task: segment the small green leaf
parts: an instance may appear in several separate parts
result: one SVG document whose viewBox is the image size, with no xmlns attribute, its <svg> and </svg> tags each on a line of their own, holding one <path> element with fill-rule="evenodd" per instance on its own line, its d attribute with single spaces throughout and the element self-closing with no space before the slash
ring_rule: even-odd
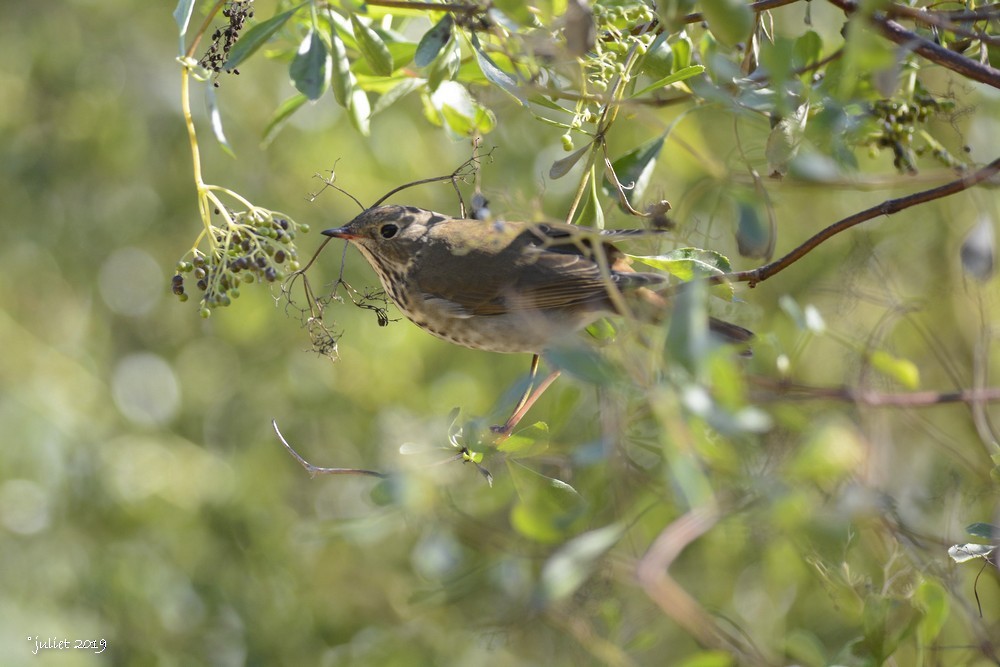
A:
<svg viewBox="0 0 1000 667">
<path fill-rule="evenodd" d="M 810 30 L 796 39 L 793 47 L 794 61 L 795 65 L 799 68 L 806 67 L 818 61 L 822 54 L 822 39 L 816 31 Z"/>
<path fill-rule="evenodd" d="M 478 39 L 474 33 L 472 33 L 472 43 L 476 56 L 479 67 L 485 77 L 492 83 L 511 95 L 522 105 L 526 105 L 526 101 L 523 94 L 520 90 L 514 77 L 510 74 L 504 71 L 483 51 Z"/>
<path fill-rule="evenodd" d="M 731 265 L 727 257 L 719 252 L 692 247 L 685 247 L 676 249 L 664 255 L 658 256 L 647 256 L 627 255 L 647 265 L 667 271 L 685 282 L 690 280 L 728 273 L 732 270 Z"/>
<path fill-rule="evenodd" d="M 347 56 L 346 46 L 335 30 L 331 30 L 330 35 L 331 63 L 331 88 L 336 102 L 341 106 L 346 108 L 351 90 L 354 85 L 353 76 L 350 71 L 350 63 Z"/>
<path fill-rule="evenodd" d="M 413 60 L 414 64 L 418 67 L 425 67 L 431 64 L 451 38 L 454 24 L 454 20 L 451 13 L 446 13 L 443 18 L 428 31 L 423 36 L 418 44 Z"/>
<path fill-rule="evenodd" d="M 544 422 L 536 422 L 530 426 L 516 431 L 497 445 L 498 450 L 516 458 L 526 458 L 540 454 L 548 448 L 550 436 L 548 425 Z"/>
<path fill-rule="evenodd" d="M 697 76 L 705 71 L 705 67 L 701 65 L 692 65 L 679 70 L 645 87 L 639 91 L 632 94 L 630 98 L 636 98 L 655 90 L 661 89 L 678 82 Z"/>
<path fill-rule="evenodd" d="M 420 88 L 424 83 L 424 79 L 405 77 L 378 98 L 371 112 L 372 117 L 390 107 L 403 97 L 412 92 Z"/>
<path fill-rule="evenodd" d="M 693 374 L 697 374 L 707 354 L 709 347 L 708 315 L 706 301 L 706 284 L 702 281 L 694 281 L 686 285 L 676 295 L 668 329 L 666 346 L 672 360 L 676 361 Z"/>
<path fill-rule="evenodd" d="M 748 203 L 740 202 L 738 206 L 738 218 L 736 236 L 738 251 L 742 257 L 767 259 L 771 256 L 775 243 L 775 235 L 773 225 L 760 215 L 756 207 Z"/>
<path fill-rule="evenodd" d="M 896 357 L 882 350 L 875 350 L 869 356 L 873 367 L 883 374 L 894 379 L 906 388 L 912 390 L 918 388 L 920 380 L 918 367 L 910 360 Z"/>
<path fill-rule="evenodd" d="M 753 14 L 747 2 L 743 0 L 703 0 L 701 10 L 710 31 L 720 43 L 730 47 L 749 38 L 753 25 Z"/>
<path fill-rule="evenodd" d="M 573 529 L 586 507 L 586 502 L 572 486 L 560 480 L 542 475 L 526 467 L 514 460 L 508 458 L 508 470 L 518 496 L 518 502 L 511 510 L 510 519 L 512 527 L 522 535 L 537 542 L 546 543 L 554 543 L 563 540 Z"/>
<path fill-rule="evenodd" d="M 615 368 L 594 349 L 587 347 L 566 347 L 558 346 L 546 351 L 544 356 L 547 362 L 557 368 L 586 382 L 597 385 L 606 385 L 612 383 L 616 376 Z"/>
<path fill-rule="evenodd" d="M 663 31 L 657 36 L 649 47 L 640 65 L 640 71 L 644 74 L 657 79 L 664 77 L 672 72 L 674 57 L 673 51 L 667 41 L 670 35 L 669 31 Z"/>
<path fill-rule="evenodd" d="M 553 163 L 550 169 L 549 178 L 555 180 L 567 174 L 586 153 L 592 149 L 592 145 L 588 143 L 589 144 L 577 150 L 570 155 L 564 158 L 558 160 Z"/>
<path fill-rule="evenodd" d="M 681 71 L 690 66 L 693 49 L 692 41 L 686 35 L 673 44 L 674 60 L 673 66 L 676 71 Z"/>
<path fill-rule="evenodd" d="M 205 98 L 212 131 L 218 142 L 228 155 L 235 157 L 235 153 L 225 137 L 220 110 L 217 104 L 217 100 L 214 87 L 208 85 Z"/>
<path fill-rule="evenodd" d="M 322 96 L 328 83 L 330 74 L 330 57 L 322 40 L 316 30 L 310 30 L 302 42 L 289 68 L 289 73 L 295 88 L 311 100 L 315 100 Z"/>
<path fill-rule="evenodd" d="M 275 110 L 265 128 L 262 141 L 266 144 L 270 142 L 287 119 L 303 105 L 307 102 L 308 98 L 304 95 L 299 93 L 286 100 Z"/>
<path fill-rule="evenodd" d="M 371 109 L 369 100 L 364 90 L 356 86 L 352 91 L 348 108 L 352 125 L 364 136 L 369 136 L 370 132 L 370 121 Z"/>
<path fill-rule="evenodd" d="M 243 35 L 233 47 L 224 68 L 231 69 L 237 66 L 254 53 L 298 11 L 305 4 L 301 4 L 254 26 Z"/>
<path fill-rule="evenodd" d="M 358 19 L 357 15 L 352 13 L 351 20 L 354 35 L 357 41 L 359 49 L 364 59 L 375 75 L 384 76 L 390 75 L 394 69 L 392 56 L 388 48 L 378 33 Z"/>
<path fill-rule="evenodd" d="M 994 539 L 995 536 L 1000 535 L 1000 528 L 984 522 L 977 522 L 969 525 L 965 528 L 966 532 L 972 536 L 990 540 Z"/>
<path fill-rule="evenodd" d="M 181 52 L 183 53 L 183 39 L 186 34 L 195 3 L 195 0 L 179 0 L 174 12 L 173 16 L 178 26 L 181 39 L 182 48 Z"/>
<path fill-rule="evenodd" d="M 664 136 L 659 137 L 639 146 L 623 155 L 612 163 L 612 170 L 624 190 L 625 198 L 631 206 L 635 207 L 637 201 L 642 197 L 649 182 L 658 156 L 664 144 Z M 603 187 L 605 194 L 618 200 L 621 208 L 625 208 L 621 202 L 619 193 L 606 175 L 603 181 Z"/>
<path fill-rule="evenodd" d="M 594 573 L 600 561 L 621 539 L 625 532 L 625 525 L 615 523 L 579 535 L 571 539 L 553 553 L 542 568 L 539 595 L 542 605 L 564 599 L 572 594 Z"/>
<path fill-rule="evenodd" d="M 491 112 L 477 103 L 465 87 L 453 81 L 445 81 L 429 96 L 429 100 L 440 120 L 447 124 L 449 129 L 459 136 L 467 136 L 476 132 L 485 133 L 491 132 L 495 125 L 495 118 Z"/>
<path fill-rule="evenodd" d="M 914 601 L 917 607 L 924 613 L 918 624 L 917 631 L 920 644 L 924 646 L 931 646 L 940 633 L 943 626 L 949 615 L 950 605 L 947 591 L 936 581 L 924 578 L 918 586 L 914 594 Z"/>
</svg>

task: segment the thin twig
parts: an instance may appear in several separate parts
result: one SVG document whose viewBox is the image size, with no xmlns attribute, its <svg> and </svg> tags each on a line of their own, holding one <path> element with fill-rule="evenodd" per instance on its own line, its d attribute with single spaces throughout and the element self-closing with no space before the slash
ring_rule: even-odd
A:
<svg viewBox="0 0 1000 667">
<path fill-rule="evenodd" d="M 888 393 L 849 387 L 817 387 L 760 377 L 751 377 L 750 381 L 755 388 L 769 392 L 772 396 L 785 400 L 841 400 L 876 407 L 924 407 L 960 403 L 973 403 L 1000 402 L 1000 388 L 993 387 L 941 392 L 931 391 Z"/>
<path fill-rule="evenodd" d="M 319 475 L 361 475 L 372 476 L 380 478 L 388 478 L 390 475 L 376 471 L 362 469 L 321 467 L 315 466 L 307 461 L 301 456 L 296 451 L 286 440 L 279 429 L 276 420 L 272 420 L 272 426 L 280 441 L 286 449 L 299 463 L 308 473 L 311 479 Z"/>
</svg>

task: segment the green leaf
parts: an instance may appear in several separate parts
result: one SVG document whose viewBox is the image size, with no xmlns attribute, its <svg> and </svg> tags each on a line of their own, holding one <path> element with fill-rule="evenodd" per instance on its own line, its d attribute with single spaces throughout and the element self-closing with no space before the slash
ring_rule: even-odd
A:
<svg viewBox="0 0 1000 667">
<path fill-rule="evenodd" d="M 989 540 L 993 540 L 995 536 L 1000 535 L 1000 529 L 992 524 L 981 522 L 977 522 L 969 525 L 965 528 L 966 532 L 973 536 Z"/>
<path fill-rule="evenodd" d="M 357 41 L 359 49 L 365 61 L 369 66 L 374 74 L 381 76 L 389 76 L 394 69 L 392 56 L 388 48 L 377 32 L 359 20 L 356 14 L 351 14 L 351 21 L 354 35 Z"/>
<path fill-rule="evenodd" d="M 276 32 L 305 4 L 303 3 L 254 26 L 243 35 L 233 47 L 224 68 L 231 69 L 237 66 L 258 50 Z"/>
<path fill-rule="evenodd" d="M 428 31 L 423 36 L 418 44 L 413 60 L 416 67 L 425 67 L 431 64 L 452 37 L 454 21 L 451 13 L 446 13 L 443 18 Z"/>
<path fill-rule="evenodd" d="M 667 271 L 678 278 L 686 282 L 697 278 L 703 278 L 715 275 L 720 275 L 731 271 L 731 265 L 727 257 L 719 252 L 692 247 L 686 247 L 673 250 L 665 255 L 657 256 L 648 256 L 626 255 L 629 257 L 653 267 Z"/>
<path fill-rule="evenodd" d="M 642 197 L 651 177 L 658 156 L 664 144 L 664 136 L 660 136 L 624 154 L 612 163 L 612 170 L 623 188 L 625 197 L 631 206 L 636 207 L 636 201 Z M 615 198 L 621 208 L 625 209 L 620 200 L 620 195 L 607 176 L 603 179 L 603 188 L 606 195 Z"/>
<path fill-rule="evenodd" d="M 600 561 L 621 539 L 625 532 L 625 525 L 614 523 L 604 527 L 584 533 L 571 539 L 553 553 L 543 566 L 540 578 L 539 598 L 542 604 L 546 604 L 564 599 L 574 593 L 596 570 Z"/>
<path fill-rule="evenodd" d="M 606 385 L 612 383 L 616 377 L 615 368 L 596 351 L 592 348 L 575 346 L 569 347 L 558 346 L 546 351 L 544 357 L 552 366 L 591 384 L 600 385 Z"/>
<path fill-rule="evenodd" d="M 174 19 L 178 26 L 181 40 L 181 53 L 184 53 L 184 38 L 186 34 L 195 3 L 195 0 L 179 0 L 173 14 Z"/>
<path fill-rule="evenodd" d="M 950 607 L 947 591 L 936 581 L 929 579 L 923 579 L 914 593 L 914 601 L 917 607 L 923 612 L 923 616 L 919 622 L 917 628 L 918 637 L 921 645 L 926 646 L 931 646 L 940 633 L 949 615 Z"/>
<path fill-rule="evenodd" d="M 311 100 L 315 100 L 321 97 L 327 86 L 330 74 L 330 57 L 322 40 L 317 32 L 311 29 L 302 42 L 289 68 L 289 73 L 295 88 Z"/>
<path fill-rule="evenodd" d="M 640 72 L 654 78 L 663 78 L 673 71 L 674 56 L 673 51 L 667 41 L 670 35 L 669 31 L 662 31 L 654 40 L 648 49 L 640 64 Z"/>
<path fill-rule="evenodd" d="M 205 97 L 210 123 L 214 136 L 225 152 L 231 156 L 235 157 L 235 153 L 226 138 L 224 133 L 221 114 L 218 106 L 214 86 L 207 86 Z"/>
<path fill-rule="evenodd" d="M 356 86 L 352 91 L 348 107 L 351 123 L 364 136 L 369 136 L 370 132 L 370 123 L 371 109 L 369 100 L 364 90 Z"/>
<path fill-rule="evenodd" d="M 909 360 L 896 357 L 882 350 L 874 350 L 869 357 L 873 367 L 884 375 L 894 379 L 906 388 L 912 390 L 918 388 L 920 382 L 918 366 Z"/>
<path fill-rule="evenodd" d="M 268 145 L 285 121 L 296 111 L 307 102 L 308 98 L 302 94 L 296 94 L 283 102 L 275 111 L 272 115 L 263 133 L 263 142 Z"/>
<path fill-rule="evenodd" d="M 808 66 L 818 61 L 822 54 L 822 39 L 816 31 L 810 30 L 795 40 L 793 48 L 794 60 L 795 66 L 799 68 Z"/>
<path fill-rule="evenodd" d="M 691 373 L 697 375 L 709 349 L 708 315 L 706 301 L 706 284 L 700 280 L 686 284 L 676 295 L 672 314 L 670 320 L 666 344 L 671 359 L 679 363 Z"/>
<path fill-rule="evenodd" d="M 692 41 L 686 35 L 673 44 L 674 59 L 673 66 L 676 71 L 681 71 L 690 66 L 693 49 Z"/>
<path fill-rule="evenodd" d="M 737 248 L 742 257 L 768 259 L 773 251 L 775 243 L 775 235 L 773 225 L 758 212 L 757 207 L 745 202 L 740 202 L 738 206 L 739 211 L 736 234 Z"/>
<path fill-rule="evenodd" d="M 330 35 L 331 65 L 331 88 L 336 102 L 346 109 L 351 91 L 354 85 L 353 76 L 350 71 L 350 63 L 347 56 L 346 46 L 335 30 L 331 30 Z"/>
<path fill-rule="evenodd" d="M 459 136 L 467 136 L 476 132 L 485 134 L 491 131 L 495 125 L 495 118 L 491 112 L 477 103 L 472 97 L 464 86 L 452 81 L 445 81 L 429 96 L 429 100 L 440 120 L 447 124 L 450 130 Z"/>
<path fill-rule="evenodd" d="M 497 445 L 497 449 L 515 458 L 526 458 L 540 454 L 548 449 L 550 437 L 548 425 L 544 422 L 536 422 L 530 426 L 516 431 Z"/>
<path fill-rule="evenodd" d="M 472 44 L 475 52 L 478 65 L 486 79 L 512 96 L 522 105 L 526 105 L 526 101 L 516 82 L 515 78 L 510 74 L 502 70 L 482 49 L 478 39 L 473 32 L 472 37 Z"/>
<path fill-rule="evenodd" d="M 655 90 L 661 89 L 678 82 L 697 76 L 705 71 L 705 67 L 701 65 L 692 65 L 679 70 L 645 87 L 639 91 L 632 94 L 630 98 L 636 98 Z"/>
<path fill-rule="evenodd" d="M 424 83 L 424 79 L 405 77 L 378 98 L 371 112 L 372 117 L 390 107 L 403 97 L 412 92 L 420 88 Z"/>
<path fill-rule="evenodd" d="M 563 481 L 540 474 L 511 459 L 508 459 L 508 470 L 518 496 L 518 503 L 511 509 L 510 519 L 512 527 L 524 537 L 542 543 L 553 543 L 563 540 L 573 529 L 576 522 L 581 518 L 586 507 L 586 502 L 574 488 Z"/>
<path fill-rule="evenodd" d="M 733 667 L 735 659 L 731 653 L 721 650 L 703 650 L 679 662 L 676 667 Z"/>
<path fill-rule="evenodd" d="M 701 10 L 710 31 L 720 43 L 730 47 L 749 38 L 753 25 L 754 18 L 751 9 L 744 0 L 703 0 Z"/>
<path fill-rule="evenodd" d="M 577 150 L 570 155 L 554 162 L 550 169 L 549 178 L 553 180 L 560 178 L 568 173 L 586 153 L 592 149 L 592 144 L 588 143 L 588 145 Z"/>
</svg>

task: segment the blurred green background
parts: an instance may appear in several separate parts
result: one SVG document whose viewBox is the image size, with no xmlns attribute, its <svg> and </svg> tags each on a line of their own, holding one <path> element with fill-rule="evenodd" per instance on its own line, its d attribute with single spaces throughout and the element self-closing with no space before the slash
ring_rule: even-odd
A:
<svg viewBox="0 0 1000 667">
<path fill-rule="evenodd" d="M 868 664 L 857 655 L 888 655 L 907 638 L 896 664 L 977 664 L 1000 637 L 1000 594 L 995 569 L 978 581 L 982 618 L 972 592 L 978 565 L 954 566 L 945 553 L 971 522 L 995 520 L 997 490 L 982 427 L 994 409 L 951 406 L 912 410 L 781 399 L 760 404 L 775 424 L 767 434 L 722 437 L 703 423 L 684 424 L 676 396 L 661 388 L 658 421 L 628 407 L 637 389 L 562 378 L 531 414 L 551 428 L 547 455 L 522 463 L 487 457 L 493 489 L 467 464 L 426 465 L 455 455 L 447 437 L 451 408 L 472 416 L 503 412 L 529 360 L 450 347 L 402 321 L 380 329 L 372 312 L 338 305 L 339 362 L 310 353 L 308 335 L 266 286 L 245 289 L 240 301 L 204 320 L 169 294 L 169 276 L 200 230 L 188 143 L 181 113 L 173 3 L 77 2 L 4 4 L 0 12 L 0 204 L 6 233 L 0 252 L 8 286 L 0 292 L 0 619 L 0 664 L 119 665 L 415 665 L 680 664 L 690 656 L 730 665 L 721 654 L 707 654 L 644 594 L 634 567 L 661 529 L 686 509 L 678 501 L 689 454 L 722 497 L 753 496 L 680 558 L 673 575 L 724 624 L 754 638 L 778 664 Z M 720 312 L 761 335 L 747 373 L 774 378 L 783 356 L 798 383 L 900 389 L 862 363 L 858 349 L 871 342 L 920 368 L 922 388 L 945 390 L 997 382 L 991 346 L 997 291 L 963 277 L 958 248 L 977 219 L 997 217 L 996 191 L 982 189 L 870 223 L 830 243 Z M 320 245 L 319 230 L 350 220 L 356 206 L 331 190 L 309 202 L 321 184 L 313 175 L 336 168 L 338 183 L 367 204 L 398 184 L 449 172 L 470 156 L 471 147 L 427 125 L 414 98 L 375 118 L 370 140 L 358 135 L 329 96 L 296 116 L 269 146 L 260 145 L 261 132 L 277 102 L 290 94 L 285 65 L 257 57 L 238 77 L 223 77 L 218 94 L 235 160 L 221 152 L 209 134 L 199 88 L 194 99 L 206 178 L 313 227 L 298 243 L 303 257 Z M 719 205 L 717 194 L 740 180 L 717 178 L 735 150 L 724 109 L 688 116 L 665 151 L 653 182 L 679 213 L 676 243 L 718 248 L 743 269 L 732 240 L 733 211 Z M 500 124 L 484 143 L 497 148 L 481 177 L 493 211 L 511 218 L 564 215 L 572 185 L 546 179 L 550 162 L 563 156 L 558 130 L 540 127 L 503 96 L 491 95 Z M 830 222 L 887 198 L 949 177 L 931 168 L 896 191 L 865 174 L 891 174 L 891 157 L 861 158 L 863 187 L 770 182 L 782 253 Z M 625 535 L 571 596 L 548 603 L 538 598 L 545 563 L 569 537 L 608 525 L 620 526 Z M 518 527 L 516 510 L 538 472 L 573 483 L 580 496 L 572 524 L 552 540 L 534 539 Z M 972 146 L 971 160 L 989 161 L 1000 153 L 1000 97 L 959 90 L 970 113 L 953 118 L 953 149 Z M 313 464 L 406 471 L 390 484 L 359 477 L 310 479 L 275 440 L 271 419 Z M 647 139 L 681 112 L 643 112 L 609 139 L 620 153 Z M 455 213 L 454 192 L 445 184 L 410 190 L 392 200 Z M 828 336 L 801 330 L 778 302 L 786 294 L 826 318 Z M 49 638 L 107 640 L 107 650 L 31 650 Z M 319 287 L 337 276 L 340 244 L 325 251 L 311 280 Z M 347 277 L 356 287 L 375 283 L 375 276 L 352 249 Z M 926 629 L 929 612 L 944 614 L 933 651 L 912 637 Z M 606 442 L 608 413 L 621 418 L 620 443 Z M 767 129 L 762 121 L 750 150 L 759 159 Z M 270 17 L 274 4 L 261 1 L 257 18 Z"/>
</svg>

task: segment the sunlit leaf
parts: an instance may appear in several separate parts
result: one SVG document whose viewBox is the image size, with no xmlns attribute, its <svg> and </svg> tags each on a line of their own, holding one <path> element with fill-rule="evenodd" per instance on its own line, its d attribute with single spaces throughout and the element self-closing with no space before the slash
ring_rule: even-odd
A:
<svg viewBox="0 0 1000 667">
<path fill-rule="evenodd" d="M 356 87 L 351 94 L 348 110 L 352 124 L 362 135 L 367 136 L 370 134 L 370 121 L 371 109 L 369 100 L 364 90 L 358 87 Z"/>
<path fill-rule="evenodd" d="M 454 24 L 454 20 L 451 13 L 445 13 L 444 17 L 427 32 L 423 36 L 418 44 L 413 60 L 415 65 L 419 67 L 425 67 L 431 64 L 451 38 Z"/>
<path fill-rule="evenodd" d="M 960 563 L 979 558 L 985 558 L 991 555 L 997 548 L 993 545 L 989 545 L 968 543 L 966 544 L 958 544 L 951 546 L 948 550 L 948 554 L 956 563 Z"/>
<path fill-rule="evenodd" d="M 205 98 L 212 131 L 216 139 L 225 152 L 235 157 L 235 153 L 229 144 L 224 132 L 221 113 L 217 103 L 217 99 L 214 86 L 207 86 Z"/>
<path fill-rule="evenodd" d="M 173 14 L 174 19 L 178 26 L 181 40 L 181 54 L 184 50 L 184 38 L 186 34 L 195 3 L 195 0 L 179 0 Z"/>
<path fill-rule="evenodd" d="M 375 75 L 387 76 L 393 72 L 393 58 L 388 48 L 379 34 L 359 19 L 353 12 L 350 17 L 355 38 L 362 56 Z"/>
<path fill-rule="evenodd" d="M 705 67 L 701 65 L 692 65 L 679 70 L 645 87 L 637 92 L 634 93 L 629 97 L 636 98 L 652 91 L 661 89 L 678 82 L 686 80 L 705 72 Z"/>
<path fill-rule="evenodd" d="M 330 76 L 331 88 L 336 102 L 343 107 L 347 107 L 353 85 L 353 76 L 350 71 L 350 63 L 347 56 L 346 46 L 336 31 L 331 31 L 330 38 L 331 61 Z"/>
<path fill-rule="evenodd" d="M 768 175 L 774 178 L 779 178 L 784 176 L 788 169 L 789 163 L 798 151 L 805 129 L 810 104 L 804 103 L 790 116 L 781 118 L 770 131 L 765 148 L 765 154 L 768 164 Z"/>
<path fill-rule="evenodd" d="M 640 64 L 640 71 L 645 74 L 655 79 L 661 79 L 669 75 L 673 71 L 674 53 L 668 42 L 669 32 L 663 30 L 654 40 L 648 49 Z"/>
<path fill-rule="evenodd" d="M 919 387 L 920 380 L 918 367 L 910 360 L 896 357 L 882 350 L 874 350 L 869 357 L 873 367 L 883 374 L 894 379 L 906 388 L 911 390 Z"/>
<path fill-rule="evenodd" d="M 282 102 L 272 115 L 265 128 L 263 135 L 263 142 L 266 144 L 270 142 L 287 119 L 306 103 L 308 99 L 305 95 L 297 94 Z"/>
<path fill-rule="evenodd" d="M 452 81 L 445 81 L 430 95 L 429 99 L 441 120 L 445 122 L 451 131 L 460 136 L 467 136 L 476 132 L 485 134 L 491 131 L 495 125 L 495 118 L 491 112 L 480 105 L 472 97 L 464 86 Z"/>
<path fill-rule="evenodd" d="M 418 89 L 424 84 L 424 80 L 415 78 L 404 77 L 385 93 L 379 96 L 370 114 L 373 116 L 389 108 L 399 100 L 408 94 Z"/>
<path fill-rule="evenodd" d="M 551 555 L 542 568 L 539 593 L 540 603 L 545 604 L 563 599 L 574 593 L 595 571 L 600 561 L 621 539 L 627 526 L 615 523 L 577 536 L 568 541 Z"/>
<path fill-rule="evenodd" d="M 272 35 L 276 32 L 304 5 L 301 4 L 254 26 L 244 33 L 233 47 L 226 62 L 225 67 L 231 69 L 237 66 L 248 58 L 269 40 Z"/>
<path fill-rule="evenodd" d="M 512 434 L 497 445 L 498 450 L 516 458 L 526 458 L 540 454 L 548 449 L 550 436 L 548 425 L 544 422 L 536 422 L 530 426 L 518 429 Z"/>
<path fill-rule="evenodd" d="M 753 14 L 746 0 L 702 0 L 701 9 L 709 29 L 719 42 L 727 46 L 733 46 L 737 43 L 748 39 L 753 25 Z"/>
</svg>

